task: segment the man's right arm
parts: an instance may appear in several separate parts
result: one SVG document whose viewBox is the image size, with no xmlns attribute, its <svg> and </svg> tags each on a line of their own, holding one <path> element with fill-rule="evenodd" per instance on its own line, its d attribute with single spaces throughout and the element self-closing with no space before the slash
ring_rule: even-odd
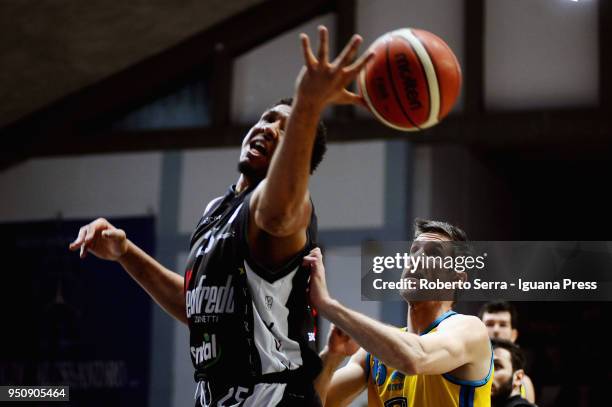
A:
<svg viewBox="0 0 612 407">
<path fill-rule="evenodd" d="M 133 243 L 128 240 L 124 231 L 116 228 L 105 219 L 99 218 L 80 229 L 78 237 L 69 247 L 72 251 L 80 250 L 81 259 L 89 252 L 102 259 L 119 262 L 132 278 L 169 314 L 181 322 L 187 323 L 184 298 L 184 278 L 163 266 Z"/>
</svg>

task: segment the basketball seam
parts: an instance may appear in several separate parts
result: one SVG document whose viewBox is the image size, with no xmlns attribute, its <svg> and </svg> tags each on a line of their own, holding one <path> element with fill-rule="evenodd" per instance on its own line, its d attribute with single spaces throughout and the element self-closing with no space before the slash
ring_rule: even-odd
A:
<svg viewBox="0 0 612 407">
<path fill-rule="evenodd" d="M 417 38 L 418 38 L 421 43 L 425 49 L 428 55 L 430 55 L 430 59 L 434 70 L 434 72 L 437 78 L 440 78 L 439 74 L 439 70 L 437 66 L 436 62 L 434 58 L 431 58 L 431 54 L 427 45 L 426 42 L 422 41 L 420 37 L 418 37 L 416 33 L 413 32 L 413 35 Z M 443 102 L 443 93 L 440 88 L 440 84 L 438 83 L 439 106 L 437 118 L 439 120 L 440 115 L 442 110 Z"/>
<path fill-rule="evenodd" d="M 407 120 L 416 128 L 420 130 L 420 128 L 412 119 L 409 114 L 405 111 L 398 94 L 396 87 L 392 85 L 391 89 L 395 99 L 400 110 Z M 385 58 L 388 76 L 391 83 L 393 83 L 393 77 L 391 65 L 390 60 L 389 43 L 387 43 L 385 49 Z"/>
<path fill-rule="evenodd" d="M 367 104 L 369 106 L 371 113 L 373 113 L 376 118 L 384 124 L 394 129 L 401 131 L 416 131 L 417 129 L 405 127 L 398 126 L 390 122 L 383 117 L 376 109 L 372 102 L 368 93 L 366 80 L 367 72 L 367 67 L 361 71 L 360 75 L 360 79 L 362 91 Z"/>
<path fill-rule="evenodd" d="M 424 122 L 426 123 L 430 120 L 432 112 L 432 101 L 431 88 L 429 85 L 429 79 L 426 72 L 419 54 L 409 39 L 405 38 L 407 41 L 409 46 L 415 55 L 424 78 L 427 83 L 427 93 L 429 101 L 428 108 L 427 120 Z M 422 127 L 417 126 L 421 131 Z"/>
<path fill-rule="evenodd" d="M 425 47 L 423 42 L 413 33 L 411 29 L 402 29 L 394 31 L 394 33 L 402 37 L 410 44 L 411 48 L 415 53 L 423 70 L 425 71 L 425 78 L 430 100 L 430 111 L 427 120 L 421 125 L 421 129 L 429 128 L 439 122 L 438 118 L 440 110 L 439 97 L 441 92 L 437 79 L 437 75 L 433 61 L 430 55 Z M 437 112 L 433 107 L 433 92 L 430 91 L 435 87 L 438 98 Z M 427 70 L 423 64 L 423 58 L 431 64 L 432 75 L 427 75 Z M 422 47 L 422 51 L 420 54 L 414 45 L 413 40 Z"/>
</svg>

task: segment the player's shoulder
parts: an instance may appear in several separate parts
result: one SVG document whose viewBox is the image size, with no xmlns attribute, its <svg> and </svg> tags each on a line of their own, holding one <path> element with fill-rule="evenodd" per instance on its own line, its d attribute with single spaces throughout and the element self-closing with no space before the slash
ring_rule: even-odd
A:
<svg viewBox="0 0 612 407">
<path fill-rule="evenodd" d="M 219 203 L 224 197 L 225 196 L 218 196 L 209 201 L 205 208 L 203 213 L 202 216 L 206 216 L 206 214 L 210 212 L 213 207 Z"/>
<path fill-rule="evenodd" d="M 477 336 L 482 336 L 488 338 L 488 333 L 486 327 L 482 321 L 478 317 L 471 315 L 461 314 L 457 313 L 441 322 L 439 326 L 439 330 L 450 329 L 459 329 L 463 330 L 468 331 Z"/>
</svg>

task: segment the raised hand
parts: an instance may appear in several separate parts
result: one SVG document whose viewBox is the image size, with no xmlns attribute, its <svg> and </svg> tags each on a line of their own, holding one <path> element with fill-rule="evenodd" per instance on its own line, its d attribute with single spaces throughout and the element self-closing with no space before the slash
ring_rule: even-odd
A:
<svg viewBox="0 0 612 407">
<path fill-rule="evenodd" d="M 80 257 L 84 258 L 89 251 L 97 257 L 107 260 L 117 260 L 128 250 L 128 241 L 124 231 L 116 228 L 105 219 L 99 218 L 94 221 L 80 228 L 77 238 L 68 246 L 71 251 L 80 250 Z"/>
<path fill-rule="evenodd" d="M 304 32 L 300 35 L 304 56 L 305 64 L 296 81 L 296 96 L 311 104 L 321 110 L 328 104 L 356 104 L 363 105 L 362 97 L 345 89 L 357 76 L 360 71 L 374 55 L 372 52 L 366 52 L 354 61 L 359 46 L 362 42 L 362 38 L 355 34 L 337 58 L 333 62 L 329 62 L 329 42 L 327 28 L 319 25 L 320 44 L 317 56 L 314 55 L 310 45 L 309 37 Z"/>
</svg>

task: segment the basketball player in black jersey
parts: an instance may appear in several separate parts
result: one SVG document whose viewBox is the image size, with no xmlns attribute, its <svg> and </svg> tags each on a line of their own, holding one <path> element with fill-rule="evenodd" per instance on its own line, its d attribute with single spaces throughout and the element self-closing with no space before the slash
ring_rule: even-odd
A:
<svg viewBox="0 0 612 407">
<path fill-rule="evenodd" d="M 167 313 L 190 326 L 190 352 L 195 368 L 197 406 L 301 406 L 320 405 L 313 383 L 320 369 L 320 359 L 308 346 L 314 342 L 314 333 L 308 326 L 310 316 L 306 292 L 309 271 L 301 266 L 302 258 L 313 247 L 316 231 L 316 218 L 308 190 L 309 176 L 322 157 L 323 144 L 317 134 L 318 122 L 323 109 L 330 104 L 362 104 L 361 98 L 345 89 L 371 57 L 370 52 L 355 60 L 361 38 L 355 35 L 333 63 L 328 60 L 328 34 L 325 27 L 319 27 L 320 41 L 318 55 L 313 55 L 307 35 L 301 34 L 305 65 L 297 77 L 294 101 L 284 101 L 267 110 L 244 138 L 239 161 L 240 178 L 226 193 L 209 203 L 193 234 L 184 278 L 171 272 L 130 242 L 124 232 L 102 218 L 82 227 L 70 250 L 80 250 L 82 258 L 88 252 L 105 259 L 118 261 Z"/>
</svg>

